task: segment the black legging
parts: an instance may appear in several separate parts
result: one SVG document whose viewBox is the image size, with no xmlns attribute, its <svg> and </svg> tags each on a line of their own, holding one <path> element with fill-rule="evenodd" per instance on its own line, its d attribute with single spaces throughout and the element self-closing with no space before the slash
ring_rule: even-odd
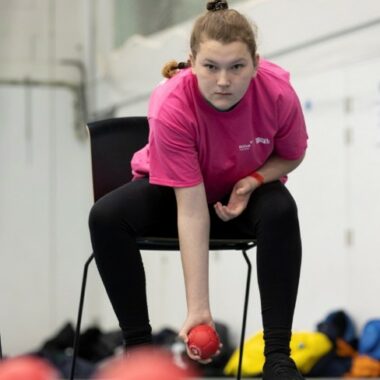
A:
<svg viewBox="0 0 380 380">
<path fill-rule="evenodd" d="M 151 341 L 151 334 L 146 297 L 145 275 L 141 256 L 136 243 L 136 236 L 154 236 L 177 237 L 177 214 L 174 190 L 168 187 L 150 185 L 147 179 L 141 179 L 127 184 L 111 192 L 97 201 L 91 211 L 89 220 L 92 243 L 96 261 L 100 274 L 123 333 L 127 347 Z M 220 221 L 211 204 L 209 208 L 211 224 L 211 237 L 218 238 L 257 238 L 257 268 L 260 293 L 265 343 L 265 355 L 275 352 L 289 353 L 289 344 L 300 273 L 301 257 L 301 244 L 296 204 L 286 187 L 279 180 L 262 186 L 253 192 L 246 210 L 239 217 L 227 222 Z"/>
</svg>

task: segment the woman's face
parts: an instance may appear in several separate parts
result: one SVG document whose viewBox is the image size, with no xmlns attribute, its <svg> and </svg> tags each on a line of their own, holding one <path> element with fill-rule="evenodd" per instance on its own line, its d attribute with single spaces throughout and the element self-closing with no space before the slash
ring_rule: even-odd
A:
<svg viewBox="0 0 380 380">
<path fill-rule="evenodd" d="M 254 62 L 246 44 L 239 41 L 223 44 L 215 40 L 206 40 L 200 44 L 200 47 L 196 57 L 190 56 L 193 72 L 197 78 L 200 91 L 203 96 L 212 106 L 221 111 L 226 111 L 238 103 L 243 97 L 249 86 L 251 80 L 256 73 Z"/>
</svg>

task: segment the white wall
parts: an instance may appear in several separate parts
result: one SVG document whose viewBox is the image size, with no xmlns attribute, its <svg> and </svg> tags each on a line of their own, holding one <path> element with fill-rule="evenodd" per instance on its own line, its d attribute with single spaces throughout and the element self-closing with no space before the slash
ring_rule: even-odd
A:
<svg viewBox="0 0 380 380">
<path fill-rule="evenodd" d="M 75 321 L 83 263 L 91 250 L 87 228 L 87 215 L 92 203 L 90 161 L 87 139 L 76 131 L 75 95 L 70 86 L 32 86 L 4 84 L 5 80 L 30 78 L 80 85 L 78 71 L 59 62 L 63 57 L 85 62 L 89 77 L 88 90 L 90 111 L 104 111 L 116 103 L 124 104 L 118 115 L 145 115 L 147 105 L 147 97 L 154 85 L 160 81 L 160 67 L 169 59 L 187 59 L 190 22 L 148 38 L 135 37 L 126 42 L 124 49 L 112 52 L 112 2 L 105 0 L 57 1 L 53 0 L 15 1 L 0 7 L 1 40 L 0 61 L 0 280 L 0 329 L 5 353 L 14 354 L 35 348 L 68 320 Z M 359 326 L 370 317 L 379 316 L 377 301 L 380 285 L 377 279 L 380 263 L 376 253 L 380 243 L 376 218 L 380 211 L 377 197 L 379 193 L 380 105 L 380 53 L 378 45 L 379 25 L 285 55 L 276 55 L 280 50 L 379 18 L 380 6 L 376 0 L 355 1 L 351 0 L 266 0 L 249 2 L 239 8 L 256 21 L 260 30 L 260 51 L 291 71 L 294 84 L 303 102 L 310 135 L 310 145 L 306 162 L 290 177 L 289 186 L 298 202 L 303 234 L 304 253 L 302 277 L 295 323 L 295 329 L 311 329 L 331 309 L 343 307 L 354 316 Z M 184 290 L 179 255 L 147 252 L 143 254 L 146 265 L 152 325 L 156 330 L 165 326 L 179 328 L 185 316 Z M 242 258 L 233 253 L 211 253 L 211 300 L 215 318 L 229 324 L 235 339 L 239 333 L 246 268 Z M 94 266 L 90 272 L 84 324 L 99 321 L 104 328 L 115 328 L 117 324 Z M 253 273 L 248 333 L 252 333 L 261 327 L 256 277 Z M 350 144 L 346 142 L 348 132 L 351 136 Z M 255 251 L 249 254 L 255 263 Z"/>
<path fill-rule="evenodd" d="M 289 185 L 298 198 L 304 237 L 304 262 L 298 312 L 296 319 L 296 325 L 312 325 L 320 312 L 324 313 L 335 307 L 343 307 L 353 316 L 359 327 L 370 318 L 380 318 L 379 305 L 375 296 L 380 290 L 380 283 L 376 279 L 380 263 L 377 253 L 377 248 L 380 241 L 375 215 L 379 212 L 378 192 L 380 185 L 380 174 L 377 169 L 380 157 L 378 104 L 380 99 L 378 88 L 380 81 L 380 58 L 335 70 L 327 71 L 313 76 L 298 78 L 295 82 L 303 101 L 311 102 L 311 108 L 305 111 L 310 137 L 310 146 L 307 159 L 300 169 L 293 175 Z"/>
<path fill-rule="evenodd" d="M 0 5 L 0 114 L 0 298 L 2 302 L 0 310 L 0 331 L 4 353 L 9 355 L 37 349 L 46 338 L 50 337 L 67 321 L 75 321 L 83 264 L 91 252 L 87 226 L 87 219 L 92 199 L 89 146 L 85 133 L 85 125 L 78 110 L 80 78 L 77 68 L 62 64 L 62 59 L 69 59 L 84 63 L 88 68 L 93 58 L 89 42 L 93 36 L 90 29 L 92 1 L 64 1 L 37 0 L 25 2 L 17 0 Z M 98 281 L 93 281 L 93 286 L 89 289 L 84 323 L 94 322 L 97 314 L 97 291 L 101 288 Z M 111 21 L 112 9 L 107 1 L 97 1 L 98 17 Z M 102 49 L 107 49 L 112 42 L 111 28 L 104 23 L 105 32 L 98 28 Z M 101 40 L 107 35 L 107 42 Z"/>
</svg>

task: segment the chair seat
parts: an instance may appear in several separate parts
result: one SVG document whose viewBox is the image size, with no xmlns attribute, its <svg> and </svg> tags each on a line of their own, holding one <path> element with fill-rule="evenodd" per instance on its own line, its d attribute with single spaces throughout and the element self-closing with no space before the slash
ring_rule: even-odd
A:
<svg viewBox="0 0 380 380">
<path fill-rule="evenodd" d="M 137 239 L 137 242 L 140 249 L 145 250 L 162 250 L 164 251 L 179 250 L 179 242 L 177 238 L 148 237 L 142 237 Z M 209 245 L 209 250 L 248 250 L 256 245 L 256 241 L 253 239 L 211 239 Z"/>
</svg>

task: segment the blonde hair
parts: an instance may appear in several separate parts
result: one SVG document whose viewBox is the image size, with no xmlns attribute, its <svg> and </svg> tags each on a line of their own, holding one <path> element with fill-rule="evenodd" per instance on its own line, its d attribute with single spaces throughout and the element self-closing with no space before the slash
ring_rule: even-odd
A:
<svg viewBox="0 0 380 380">
<path fill-rule="evenodd" d="M 207 3 L 207 11 L 197 19 L 193 27 L 190 39 L 190 47 L 192 55 L 195 58 L 200 48 L 200 44 L 206 40 L 215 40 L 225 44 L 238 41 L 246 43 L 255 65 L 256 59 L 257 48 L 256 37 L 256 26 L 250 23 L 246 17 L 237 11 L 232 9 L 228 9 L 228 4 L 226 0 L 215 0 Z M 180 69 L 192 66 L 189 61 L 185 63 L 183 62 L 170 61 L 162 68 L 162 75 L 167 78 L 173 77 Z"/>
</svg>

